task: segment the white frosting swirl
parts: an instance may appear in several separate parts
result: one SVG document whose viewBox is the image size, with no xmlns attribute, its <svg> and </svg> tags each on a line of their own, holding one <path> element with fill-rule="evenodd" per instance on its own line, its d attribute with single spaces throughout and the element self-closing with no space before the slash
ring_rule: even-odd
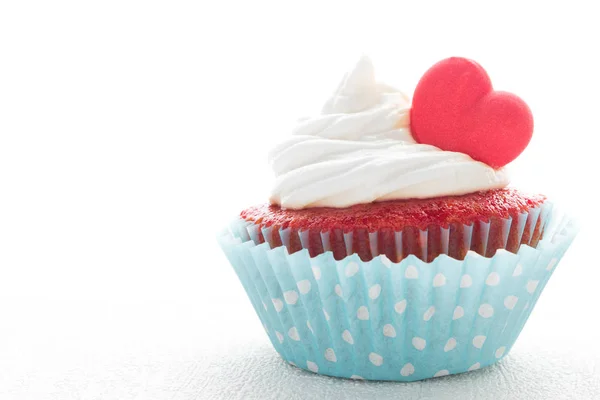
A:
<svg viewBox="0 0 600 400">
<path fill-rule="evenodd" d="M 309 207 L 347 207 L 357 204 L 396 199 L 425 198 L 462 194 L 504 187 L 508 184 L 508 177 L 503 169 L 497 170 L 462 153 L 444 151 L 434 146 L 416 143 L 409 130 L 410 100 L 406 95 L 386 85 L 376 83 L 373 66 L 369 58 L 363 56 L 353 69 L 347 73 L 336 91 L 323 107 L 321 115 L 299 121 L 290 138 L 272 149 L 269 157 L 276 176 L 276 182 L 269 201 L 285 208 L 299 209 Z"/>
</svg>

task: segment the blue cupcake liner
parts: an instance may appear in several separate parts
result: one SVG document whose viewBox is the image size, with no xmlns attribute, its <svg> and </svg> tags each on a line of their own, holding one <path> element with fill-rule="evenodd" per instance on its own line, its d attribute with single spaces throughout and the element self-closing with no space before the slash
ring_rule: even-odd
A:
<svg viewBox="0 0 600 400">
<path fill-rule="evenodd" d="M 312 258 L 306 248 L 291 254 L 284 245 L 271 249 L 268 243 L 258 243 L 256 226 L 240 219 L 236 220 L 217 238 L 237 274 L 276 351 L 290 364 L 320 374 L 354 379 L 412 381 L 475 370 L 496 362 L 509 353 L 553 271 L 579 230 L 574 222 L 547 203 L 515 220 L 522 227 L 526 218 L 543 218 L 544 237 L 535 248 L 522 244 L 517 254 L 499 249 L 491 259 L 470 251 L 463 261 L 442 254 L 428 264 L 412 254 L 396 264 L 380 254 L 369 261 L 362 261 L 356 253 L 335 261 L 331 250 Z M 278 232 L 285 244 L 285 229 Z"/>
</svg>

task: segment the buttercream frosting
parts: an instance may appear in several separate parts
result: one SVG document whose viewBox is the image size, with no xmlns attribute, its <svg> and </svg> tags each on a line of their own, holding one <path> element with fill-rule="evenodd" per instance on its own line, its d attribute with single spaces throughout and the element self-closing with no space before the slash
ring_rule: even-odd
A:
<svg viewBox="0 0 600 400">
<path fill-rule="evenodd" d="M 391 86 L 376 82 L 373 64 L 366 55 L 346 74 L 332 96 L 325 102 L 320 115 L 300 120 L 290 136 L 271 151 L 269 157 L 276 179 L 270 198 L 271 203 L 278 204 L 285 208 L 328 207 L 342 208 L 358 204 L 397 199 L 428 198 L 451 195 L 458 195 L 504 187 L 510 182 L 504 169 L 497 170 L 462 153 L 445 151 L 430 145 L 417 143 L 411 135 L 409 122 L 410 98 Z"/>
</svg>

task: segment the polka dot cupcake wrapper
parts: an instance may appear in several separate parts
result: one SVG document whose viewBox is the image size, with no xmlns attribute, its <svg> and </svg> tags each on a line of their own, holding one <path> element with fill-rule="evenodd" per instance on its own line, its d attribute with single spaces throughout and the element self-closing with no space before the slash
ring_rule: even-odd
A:
<svg viewBox="0 0 600 400">
<path fill-rule="evenodd" d="M 355 254 L 336 261 L 330 251 L 312 258 L 306 249 L 290 254 L 284 245 L 271 250 L 268 243 L 257 244 L 250 238 L 251 226 L 239 219 L 218 239 L 249 297 L 273 345 L 284 360 L 298 367 L 320 374 L 355 379 L 411 381 L 470 371 L 490 365 L 508 354 L 557 264 L 578 231 L 573 221 L 552 210 L 544 236 L 535 249 L 523 244 L 516 255 L 502 249 L 489 259 L 470 251 L 462 262 L 442 254 L 429 264 L 412 255 L 397 263 L 390 262 L 383 254 L 365 263 Z"/>
</svg>

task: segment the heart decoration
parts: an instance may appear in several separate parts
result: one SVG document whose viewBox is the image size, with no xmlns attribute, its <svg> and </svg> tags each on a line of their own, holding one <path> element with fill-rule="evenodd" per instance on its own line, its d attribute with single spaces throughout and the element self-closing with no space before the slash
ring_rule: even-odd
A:
<svg viewBox="0 0 600 400">
<path fill-rule="evenodd" d="M 410 117 L 411 132 L 417 142 L 432 145 L 448 151 L 462 152 L 495 168 L 500 168 L 515 159 L 526 147 L 530 141 L 533 131 L 533 117 L 529 108 L 524 101 L 514 94 L 493 90 L 491 81 L 485 70 L 476 62 L 463 58 L 453 57 L 438 62 L 427 71 L 420 80 L 415 90 Z"/>
</svg>

